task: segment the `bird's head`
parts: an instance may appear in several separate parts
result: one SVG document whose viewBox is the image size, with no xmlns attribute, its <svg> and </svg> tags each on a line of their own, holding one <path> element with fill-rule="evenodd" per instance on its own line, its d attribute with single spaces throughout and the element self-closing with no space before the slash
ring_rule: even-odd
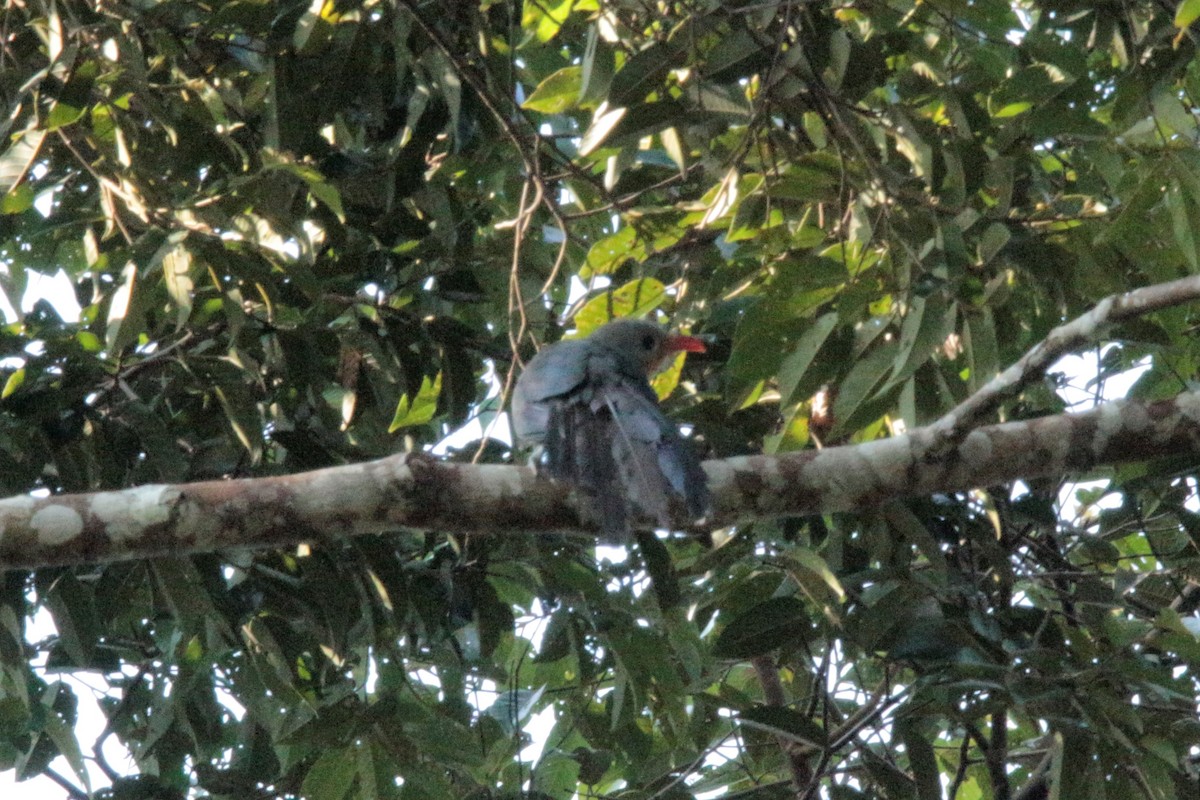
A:
<svg viewBox="0 0 1200 800">
<path fill-rule="evenodd" d="M 621 358 L 628 359 L 642 368 L 647 376 L 653 375 L 665 366 L 667 362 L 679 352 L 706 352 L 705 344 L 693 336 L 671 334 L 656 324 L 645 320 L 618 319 L 601 326 L 589 338 L 598 344 L 619 354 Z"/>
</svg>

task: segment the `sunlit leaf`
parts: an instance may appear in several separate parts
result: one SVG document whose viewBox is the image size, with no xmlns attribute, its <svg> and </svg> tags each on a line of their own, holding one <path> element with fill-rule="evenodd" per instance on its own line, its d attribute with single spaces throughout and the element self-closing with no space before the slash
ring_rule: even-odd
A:
<svg viewBox="0 0 1200 800">
<path fill-rule="evenodd" d="M 402 428 L 425 424 L 431 421 L 435 414 L 442 387 L 442 372 L 431 380 L 427 375 L 422 381 L 420 388 L 413 398 L 406 394 L 401 397 L 388 430 L 390 434 Z"/>
<path fill-rule="evenodd" d="M 15 205 L 12 211 L 8 210 L 11 204 L 19 202 L 7 199 L 9 194 L 23 178 L 37 156 L 48 131 L 41 129 L 29 129 L 17 136 L 0 154 L 0 194 L 5 196 L 5 213 L 15 213 Z"/>
<path fill-rule="evenodd" d="M 624 317 L 644 317 L 663 303 L 667 296 L 666 287 L 661 281 L 651 278 L 644 278 L 631 281 L 613 290 L 603 292 L 587 302 L 575 315 L 574 321 L 578 337 L 585 336 L 596 328 L 612 319 Z"/>
<path fill-rule="evenodd" d="M 191 275 L 192 267 L 192 258 L 188 250 L 181 245 L 173 249 L 162 258 L 163 275 L 168 294 L 177 307 L 176 330 L 182 329 L 192 311 L 193 292 L 194 286 Z"/>
<path fill-rule="evenodd" d="M 1179 28 L 1186 28 L 1192 24 L 1197 18 L 1200 18 L 1200 0 L 1182 0 L 1177 6 L 1174 18 L 1174 25 Z"/>
<path fill-rule="evenodd" d="M 607 101 L 597 108 L 590 125 L 580 142 L 580 155 L 587 155 L 591 153 L 603 144 L 609 137 L 615 127 L 625 116 L 628 110 L 625 106 L 616 106 L 610 107 Z"/>
<path fill-rule="evenodd" d="M 25 368 L 21 367 L 13 371 L 6 380 L 2 391 L 0 391 L 0 399 L 4 399 L 8 397 L 18 390 L 23 385 L 25 378 Z"/>
</svg>

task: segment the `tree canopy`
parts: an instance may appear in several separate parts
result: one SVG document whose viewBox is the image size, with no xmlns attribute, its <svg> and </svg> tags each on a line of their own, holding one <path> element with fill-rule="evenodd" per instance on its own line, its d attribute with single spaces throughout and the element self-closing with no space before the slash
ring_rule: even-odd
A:
<svg viewBox="0 0 1200 800">
<path fill-rule="evenodd" d="M 58 783 L 71 797 L 356 798 L 1011 798 L 1194 797 L 1200 786 L 1200 508 L 1196 501 L 1200 282 L 1200 63 L 1195 59 L 1200 2 L 664 0 L 86 2 L 17 0 L 0 17 L 0 304 L 14 310 L 0 337 L 0 551 L 0 770 Z M 647 316 L 706 338 L 709 352 L 676 361 L 654 387 L 706 457 L 729 502 L 715 539 L 641 532 L 624 557 L 600 557 L 589 535 L 514 525 L 523 497 L 568 514 L 565 498 L 518 466 L 501 413 L 521 366 L 542 345 L 590 330 L 613 316 Z M 104 498 L 109 541 L 132 537 L 138 497 L 196 480 L 220 495 L 221 538 L 180 546 L 173 511 L 137 533 L 158 537 L 154 559 L 106 551 L 55 526 L 79 496 Z M 462 503 L 440 462 L 488 465 L 531 484 L 468 528 L 420 511 Z M 323 468 L 373 464 L 396 453 L 418 492 L 366 499 L 303 477 Z M 944 485 L 909 476 L 915 499 L 845 491 L 897 467 L 884 455 L 905 440 L 924 443 L 908 463 L 959 469 Z M 1061 421 L 1072 379 L 1099 401 L 1107 380 L 1136 369 L 1128 402 Z M 19 514 L 71 556 L 14 555 Z M 34 276 L 64 272 L 80 310 L 64 298 L 22 304 Z M 87 737 L 77 728 L 80 687 L 93 686 L 108 725 Z M 793 464 L 822 464 L 822 495 L 800 504 Z M 1061 354 L 1093 353 L 1094 376 L 1050 371 Z M 265 529 L 290 529 L 305 547 L 217 547 L 266 540 Z M 133 761 L 111 764 L 102 748 L 115 737 Z M 319 517 L 258 514 L 302 504 Z M 793 489 L 789 503 L 762 500 L 782 485 Z"/>
</svg>

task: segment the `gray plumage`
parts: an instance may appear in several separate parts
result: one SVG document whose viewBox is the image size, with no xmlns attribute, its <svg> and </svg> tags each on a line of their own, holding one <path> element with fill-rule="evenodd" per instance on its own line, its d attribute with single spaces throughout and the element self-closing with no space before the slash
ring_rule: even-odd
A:
<svg viewBox="0 0 1200 800">
<path fill-rule="evenodd" d="M 619 319 L 602 326 L 585 339 L 563 341 L 545 349 L 529 362 L 517 383 L 513 396 L 512 415 L 515 434 L 523 443 L 544 445 L 546 473 L 553 479 L 574 485 L 585 498 L 585 511 L 608 537 L 628 533 L 631 514 L 653 517 L 661 527 L 669 527 L 681 510 L 694 522 L 709 514 L 710 500 L 705 475 L 694 452 L 660 408 L 648 379 L 668 357 L 681 350 L 702 351 L 701 342 L 690 337 L 671 336 L 652 322 Z"/>
</svg>

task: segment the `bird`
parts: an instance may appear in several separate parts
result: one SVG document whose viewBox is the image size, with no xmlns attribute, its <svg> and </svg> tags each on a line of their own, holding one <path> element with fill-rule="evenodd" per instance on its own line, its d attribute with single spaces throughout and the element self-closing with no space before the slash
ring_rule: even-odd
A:
<svg viewBox="0 0 1200 800">
<path fill-rule="evenodd" d="M 527 364 L 515 386 L 511 411 L 514 432 L 519 443 L 541 447 L 547 477 L 574 487 L 583 497 L 582 508 L 584 519 L 599 526 L 605 539 L 623 541 L 630 531 L 630 518 L 637 516 L 653 517 L 661 528 L 669 528 L 682 510 L 692 523 L 701 523 L 710 512 L 711 501 L 705 473 L 697 456 L 674 423 L 662 411 L 649 379 L 679 352 L 705 352 L 704 343 L 692 336 L 673 335 L 651 321 L 624 318 L 605 323 L 585 338 L 565 340 L 543 349 Z"/>
</svg>

